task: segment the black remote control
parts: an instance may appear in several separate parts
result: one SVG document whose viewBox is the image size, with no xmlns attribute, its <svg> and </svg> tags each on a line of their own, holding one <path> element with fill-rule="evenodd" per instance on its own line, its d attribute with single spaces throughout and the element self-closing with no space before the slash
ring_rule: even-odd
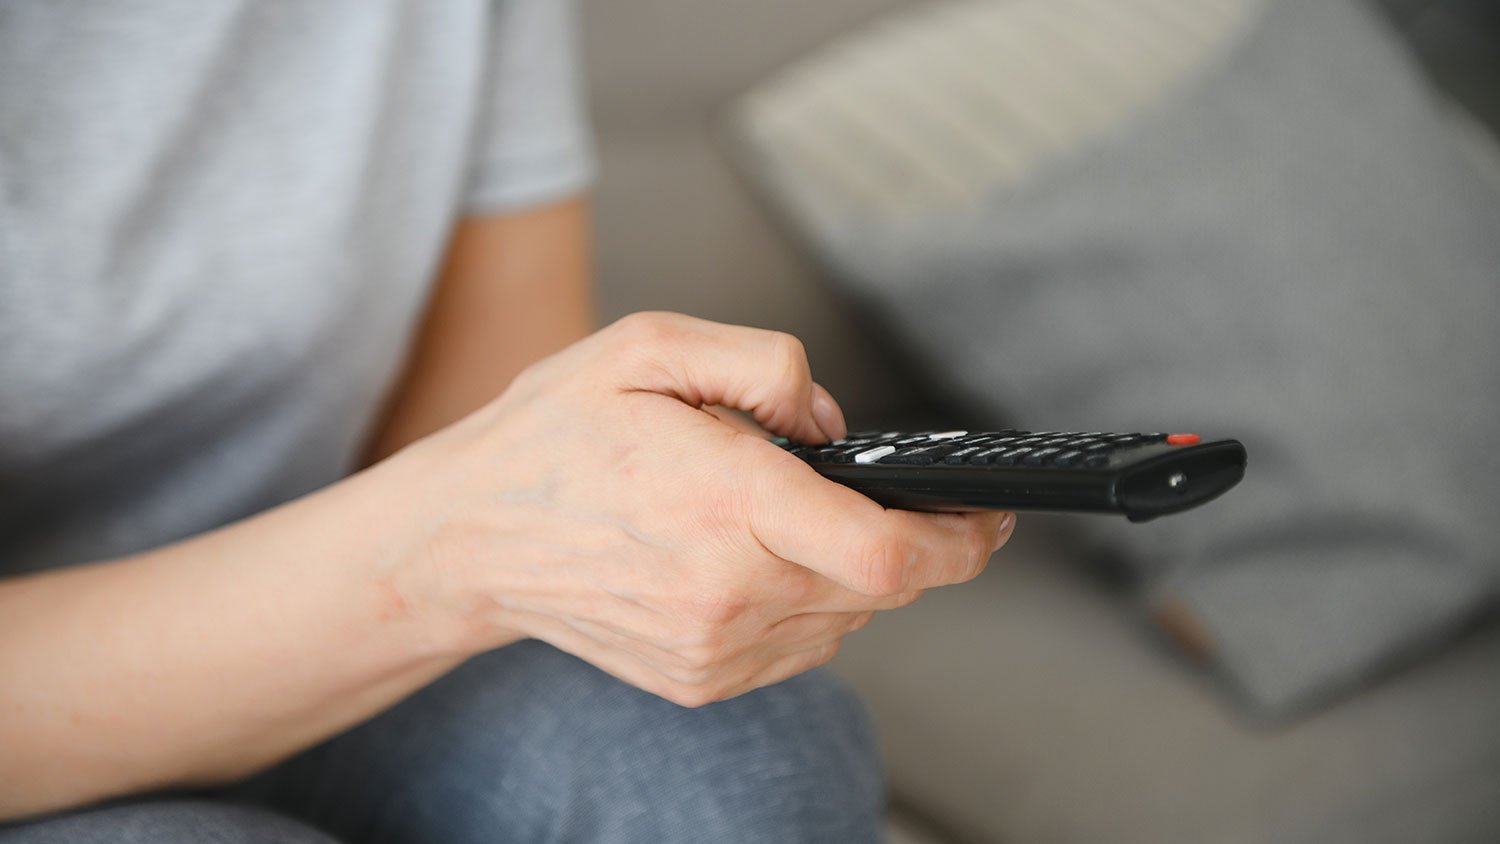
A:
<svg viewBox="0 0 1500 844">
<path fill-rule="evenodd" d="M 1244 446 L 1236 440 L 1203 441 L 1197 434 L 1044 432 L 1004 430 L 992 432 L 857 433 L 825 445 L 798 445 L 782 440 L 776 441 L 822 475 L 854 489 L 887 507 L 921 511 L 1034 510 L 1122 514 L 1137 522 L 1196 507 L 1222 494 L 1243 479 L 1247 457 Z"/>
</svg>

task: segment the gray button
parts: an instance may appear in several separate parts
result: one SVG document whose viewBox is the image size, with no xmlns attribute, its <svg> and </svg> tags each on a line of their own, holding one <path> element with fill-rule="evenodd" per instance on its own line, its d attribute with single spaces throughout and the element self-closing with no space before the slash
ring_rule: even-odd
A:
<svg viewBox="0 0 1500 844">
<path fill-rule="evenodd" d="M 968 431 L 957 430 L 930 434 L 928 438 L 935 441 L 940 440 L 956 439 L 967 435 Z"/>
<path fill-rule="evenodd" d="M 855 456 L 855 462 L 859 464 L 866 464 L 873 463 L 886 456 L 895 452 L 897 448 L 887 445 L 870 449 L 860 453 Z"/>
</svg>

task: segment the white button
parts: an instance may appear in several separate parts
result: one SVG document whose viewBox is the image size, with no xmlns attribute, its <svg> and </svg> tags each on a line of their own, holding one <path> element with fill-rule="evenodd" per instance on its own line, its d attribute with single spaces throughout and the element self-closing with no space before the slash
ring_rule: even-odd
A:
<svg viewBox="0 0 1500 844">
<path fill-rule="evenodd" d="M 859 464 L 867 464 L 872 463 L 886 456 L 895 452 L 896 448 L 892 446 L 879 446 L 860 453 L 855 456 L 855 462 Z"/>
<path fill-rule="evenodd" d="M 959 438 L 968 435 L 968 431 L 959 430 L 929 434 L 929 440 L 946 440 Z"/>
</svg>

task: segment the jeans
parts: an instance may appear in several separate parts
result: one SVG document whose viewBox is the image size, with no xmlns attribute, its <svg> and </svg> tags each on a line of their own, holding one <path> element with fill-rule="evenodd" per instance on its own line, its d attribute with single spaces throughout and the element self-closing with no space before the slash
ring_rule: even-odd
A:
<svg viewBox="0 0 1500 844">
<path fill-rule="evenodd" d="M 376 718 L 291 759 L 249 781 L 213 794 L 125 801 L 0 828 L 0 844 L 481 844 L 596 844 L 710 842 L 855 844 L 881 840 L 883 785 L 869 721 L 854 695 L 829 675 L 818 670 L 737 698 L 697 709 L 685 709 L 620 682 L 579 660 L 538 642 L 525 642 L 479 656 Z"/>
</svg>

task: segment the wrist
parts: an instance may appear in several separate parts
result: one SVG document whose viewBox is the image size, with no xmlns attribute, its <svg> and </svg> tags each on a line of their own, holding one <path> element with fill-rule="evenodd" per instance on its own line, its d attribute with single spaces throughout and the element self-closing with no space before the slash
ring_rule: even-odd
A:
<svg viewBox="0 0 1500 844">
<path fill-rule="evenodd" d="M 453 478 L 452 467 L 464 464 L 444 437 L 428 437 L 349 479 L 349 535 L 354 538 L 357 575 L 369 597 L 373 622 L 406 637 L 415 654 L 446 658 L 463 658 L 527 638 L 519 614 L 506 611 L 503 586 L 504 550 L 465 539 L 476 532 L 466 529 L 455 502 L 460 478 Z"/>
</svg>

